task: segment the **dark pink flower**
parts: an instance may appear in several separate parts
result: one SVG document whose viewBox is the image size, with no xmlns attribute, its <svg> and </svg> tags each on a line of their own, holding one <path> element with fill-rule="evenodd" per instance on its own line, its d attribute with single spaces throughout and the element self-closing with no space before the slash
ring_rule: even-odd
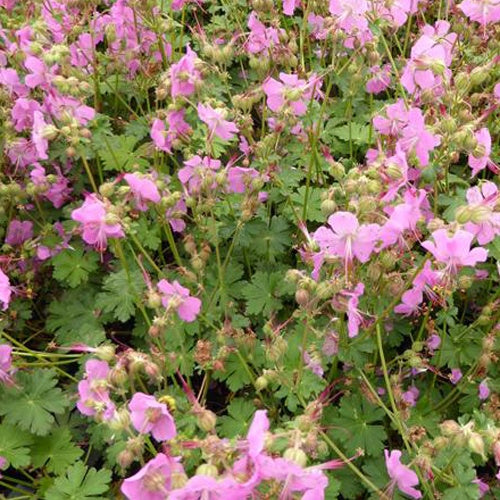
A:
<svg viewBox="0 0 500 500">
<path fill-rule="evenodd" d="M 184 109 L 168 111 L 166 119 L 169 128 L 167 129 L 163 120 L 157 119 L 154 120 L 151 128 L 150 135 L 156 147 L 161 150 L 170 153 L 175 141 L 180 138 L 187 135 L 191 131 L 191 127 L 185 122 L 184 117 L 185 111 Z"/>
<path fill-rule="evenodd" d="M 343 292 L 343 294 L 349 297 L 347 304 L 348 330 L 348 336 L 352 338 L 358 335 L 359 331 L 359 327 L 363 320 L 363 318 L 358 308 L 359 302 L 359 298 L 364 292 L 365 287 L 363 283 L 358 283 L 355 288 L 352 292 Z"/>
<path fill-rule="evenodd" d="M 171 283 L 164 279 L 161 279 L 158 284 L 158 288 L 162 296 L 162 303 L 165 308 L 176 310 L 179 317 L 186 322 L 192 322 L 195 320 L 201 309 L 201 300 L 195 297 L 191 297 L 188 289 L 179 284 L 177 280 Z"/>
<path fill-rule="evenodd" d="M 456 368 L 453 368 L 451 371 L 450 377 L 450 381 L 455 385 L 459 382 L 463 375 L 462 374 L 461 370 Z"/>
<path fill-rule="evenodd" d="M 446 229 L 438 229 L 431 234 L 434 241 L 427 240 L 423 242 L 422 246 L 432 253 L 437 261 L 446 264 L 446 270 L 452 274 L 456 273 L 460 267 L 467 266 L 474 266 L 479 262 L 485 262 L 488 256 L 488 250 L 481 247 L 477 247 L 471 250 L 470 248 L 474 235 L 466 231 L 461 230 L 457 230 L 454 235 L 450 237 Z"/>
<path fill-rule="evenodd" d="M 254 459 L 263 451 L 266 435 L 269 429 L 269 422 L 266 410 L 257 410 L 254 415 L 252 422 L 250 425 L 246 438 L 248 443 L 248 456 Z"/>
<path fill-rule="evenodd" d="M 35 146 L 36 152 L 39 160 L 44 160 L 48 159 L 47 150 L 48 152 L 48 143 L 47 136 L 51 134 L 51 126 L 45 122 L 43 115 L 40 111 L 34 111 L 33 118 L 32 141 Z"/>
<path fill-rule="evenodd" d="M 259 21 L 257 13 L 253 11 L 249 15 L 248 26 L 250 33 L 246 45 L 247 51 L 251 54 L 255 54 L 260 53 L 266 50 L 270 50 L 274 46 L 280 45 L 279 34 L 284 32 L 283 28 L 279 30 L 271 27 L 266 28 L 264 24 Z"/>
<path fill-rule="evenodd" d="M 489 397 L 490 393 L 490 389 L 489 388 L 486 380 L 484 380 L 479 384 L 478 389 L 479 399 L 481 400 L 485 400 Z"/>
<path fill-rule="evenodd" d="M 231 140 L 238 131 L 237 126 L 232 122 L 225 120 L 225 114 L 223 110 L 213 108 L 209 105 L 204 105 L 199 102 L 197 109 L 200 120 L 206 124 L 209 130 L 209 139 L 210 141 L 214 134 L 223 140 Z"/>
<path fill-rule="evenodd" d="M 10 222 L 7 230 L 7 234 L 5 240 L 6 243 L 12 246 L 18 246 L 23 244 L 27 240 L 33 237 L 33 223 L 30 221 L 20 221 L 15 219 Z"/>
<path fill-rule="evenodd" d="M 174 438 L 177 434 L 174 420 L 168 410 L 166 404 L 158 402 L 154 397 L 140 392 L 136 392 L 129 403 L 130 414 L 132 423 L 135 429 L 142 434 L 151 433 L 154 438 L 158 441 L 166 441 Z"/>
<path fill-rule="evenodd" d="M 403 392 L 401 396 L 403 401 L 408 405 L 411 407 L 417 406 L 416 405 L 420 392 L 415 386 L 411 386 L 407 391 Z"/>
<path fill-rule="evenodd" d="M 389 87 L 391 82 L 391 66 L 387 64 L 381 67 L 379 66 L 373 66 L 370 68 L 371 78 L 367 81 L 366 86 L 366 90 L 370 93 L 377 94 L 383 91 Z"/>
<path fill-rule="evenodd" d="M 252 168 L 236 167 L 230 167 L 227 171 L 227 178 L 229 190 L 234 193 L 243 193 L 251 188 L 251 184 L 253 179 L 257 178 L 260 174 L 256 170 Z"/>
<path fill-rule="evenodd" d="M 32 56 L 28 56 L 24 62 L 25 68 L 31 72 L 27 74 L 25 78 L 25 84 L 30 88 L 35 88 L 39 86 L 44 88 L 48 88 L 53 76 L 43 61 L 36 57 Z"/>
<path fill-rule="evenodd" d="M 96 247 L 100 251 L 102 252 L 107 248 L 107 238 L 121 238 L 125 236 L 119 222 L 114 218 L 110 221 L 107 211 L 105 203 L 98 199 L 94 193 L 86 196 L 84 203 L 80 208 L 73 210 L 71 217 L 75 221 L 80 222 L 83 226 L 83 240 L 87 243 Z"/>
<path fill-rule="evenodd" d="M 2 310 L 6 310 L 9 304 L 11 299 L 12 289 L 8 276 L 0 269 L 0 303 L 2 303 Z"/>
<path fill-rule="evenodd" d="M 19 132 L 32 127 L 34 122 L 34 115 L 35 111 L 41 111 L 41 106 L 37 101 L 21 97 L 16 100 L 16 101 L 11 111 L 11 115 L 15 130 Z"/>
<path fill-rule="evenodd" d="M 293 15 L 296 8 L 300 6 L 301 0 L 283 0 L 283 13 L 288 16 L 292 16 Z"/>
<path fill-rule="evenodd" d="M 186 188 L 190 194 L 195 194 L 199 192 L 203 181 L 207 178 L 210 189 L 216 189 L 215 176 L 214 172 L 220 168 L 221 164 L 220 160 L 213 159 L 207 156 L 203 157 L 203 158 L 197 155 L 184 162 L 184 167 L 178 171 L 178 175 L 179 179 Z"/>
<path fill-rule="evenodd" d="M 392 484 L 397 486 L 399 490 L 412 498 L 417 499 L 422 498 L 422 494 L 413 487 L 418 485 L 419 481 L 416 473 L 400 462 L 401 455 L 401 451 L 397 450 L 393 450 L 392 452 L 388 452 L 388 450 L 384 450 L 386 465 L 388 473 L 392 481 Z"/>
</svg>

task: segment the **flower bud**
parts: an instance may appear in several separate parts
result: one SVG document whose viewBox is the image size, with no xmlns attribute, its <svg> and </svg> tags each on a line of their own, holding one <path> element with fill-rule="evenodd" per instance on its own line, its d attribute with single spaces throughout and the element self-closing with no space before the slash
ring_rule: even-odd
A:
<svg viewBox="0 0 500 500">
<path fill-rule="evenodd" d="M 148 291 L 147 296 L 147 306 L 150 308 L 154 309 L 158 308 L 162 305 L 162 301 L 161 296 L 158 292 L 152 289 Z"/>
<path fill-rule="evenodd" d="M 470 206 L 466 205 L 458 208 L 455 214 L 455 220 L 460 224 L 464 224 L 470 221 L 472 216 L 472 210 Z"/>
<path fill-rule="evenodd" d="M 286 340 L 280 336 L 276 336 L 273 340 L 270 346 L 266 350 L 266 356 L 270 361 L 275 362 L 277 361 L 284 355 L 288 348 L 288 344 Z"/>
<path fill-rule="evenodd" d="M 126 449 L 117 454 L 117 462 L 122 469 L 126 469 L 127 468 L 131 465 L 134 460 L 134 455 L 130 450 Z"/>
<path fill-rule="evenodd" d="M 296 291 L 295 295 L 295 299 L 298 304 L 302 306 L 303 306 L 307 305 L 310 299 L 310 296 L 308 291 L 304 289 L 300 289 Z"/>
<path fill-rule="evenodd" d="M 210 410 L 202 409 L 197 416 L 197 423 L 200 428 L 206 432 L 213 431 L 215 427 L 217 418 L 215 414 Z"/>
<path fill-rule="evenodd" d="M 41 136 L 45 139 L 50 140 L 52 140 L 56 138 L 59 132 L 59 130 L 54 125 L 48 124 L 48 125 L 44 126 L 42 130 Z"/>
<path fill-rule="evenodd" d="M 121 408 L 115 412 L 112 419 L 108 422 L 109 428 L 115 431 L 121 431 L 127 429 L 130 425 L 130 414 L 126 408 Z"/>
<path fill-rule="evenodd" d="M 475 67 L 471 72 L 469 76 L 469 80 L 472 87 L 478 86 L 480 85 L 487 80 L 490 74 L 490 72 L 488 68 L 482 67 Z"/>
<path fill-rule="evenodd" d="M 196 470 L 196 475 L 202 475 L 214 478 L 218 478 L 219 474 L 217 467 L 215 465 L 204 463 L 206 464 L 201 464 Z"/>
<path fill-rule="evenodd" d="M 263 376 L 259 376 L 255 381 L 255 388 L 257 391 L 261 391 L 267 388 L 268 384 L 268 380 L 267 377 Z"/>
<path fill-rule="evenodd" d="M 467 443 L 470 450 L 485 459 L 485 450 L 484 441 L 482 437 L 479 433 L 472 432 L 469 438 Z"/>
<path fill-rule="evenodd" d="M 284 451 L 283 458 L 295 463 L 304 468 L 307 464 L 307 457 L 304 451 L 298 448 L 289 448 Z"/>
<path fill-rule="evenodd" d="M 321 204 L 321 211 L 325 217 L 329 216 L 331 214 L 336 210 L 337 206 L 334 200 L 330 199 L 325 199 Z"/>
<path fill-rule="evenodd" d="M 115 355 L 115 347 L 111 345 L 107 344 L 109 345 L 104 345 L 97 347 L 95 353 L 98 358 L 104 361 L 108 361 L 108 362 L 114 359 Z"/>
<path fill-rule="evenodd" d="M 461 433 L 461 428 L 459 424 L 455 421 L 451 420 L 446 420 L 440 424 L 440 428 L 443 435 L 449 437 L 455 436 Z"/>
</svg>

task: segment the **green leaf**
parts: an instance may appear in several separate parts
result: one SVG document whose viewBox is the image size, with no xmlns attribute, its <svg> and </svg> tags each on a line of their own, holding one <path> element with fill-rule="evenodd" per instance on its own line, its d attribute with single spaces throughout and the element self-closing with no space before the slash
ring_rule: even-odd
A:
<svg viewBox="0 0 500 500">
<path fill-rule="evenodd" d="M 115 318 L 121 322 L 125 322 L 134 315 L 136 302 L 145 287 L 144 281 L 141 273 L 137 270 L 128 273 L 124 268 L 118 272 L 109 274 L 104 280 L 103 289 L 105 291 L 97 295 L 96 305 L 105 312 L 112 313 Z"/>
<path fill-rule="evenodd" d="M 224 371 L 215 372 L 214 376 L 215 379 L 224 381 L 230 390 L 234 392 L 251 383 L 251 380 L 238 357 L 234 354 L 230 354 L 224 363 Z"/>
<path fill-rule="evenodd" d="M 321 210 L 321 190 L 316 188 L 316 189 L 310 187 L 307 202 L 307 220 L 321 223 L 325 223 L 325 217 Z M 302 216 L 305 198 L 306 186 L 301 186 L 296 192 L 292 194 L 290 198 L 293 203 L 296 212 L 301 216 Z M 291 218 L 294 218 L 294 214 L 291 208 L 287 206 L 284 212 Z"/>
<path fill-rule="evenodd" d="M 55 421 L 54 414 L 62 414 L 70 402 L 60 389 L 55 387 L 57 383 L 54 370 L 48 369 L 36 369 L 31 372 L 20 372 L 16 378 L 16 386 L 2 389 L 0 399 L 0 415 L 5 416 L 5 423 L 17 425 L 24 430 L 28 430 L 37 435 L 47 435 Z"/>
<path fill-rule="evenodd" d="M 280 310 L 283 306 L 279 299 L 283 294 L 288 293 L 290 287 L 284 280 L 283 274 L 279 272 L 267 273 L 258 270 L 252 277 L 252 281 L 243 287 L 242 293 L 247 302 L 246 311 L 249 314 L 258 314 L 262 312 L 264 315 L 268 315 L 273 311 Z"/>
<path fill-rule="evenodd" d="M 349 454 L 355 454 L 358 449 L 364 450 L 368 455 L 375 456 L 379 455 L 384 448 L 384 442 L 387 437 L 386 433 L 382 425 L 375 424 L 375 422 L 381 422 L 384 416 L 384 411 L 380 408 L 372 405 L 358 394 L 347 397 L 343 397 L 338 412 L 338 417 L 334 417 L 327 420 L 329 425 L 336 427 L 336 430 L 331 432 L 333 436 L 343 442 L 346 449 Z"/>
<path fill-rule="evenodd" d="M 88 275 L 98 268 L 99 257 L 96 252 L 90 252 L 84 253 L 83 247 L 78 247 L 71 249 L 69 248 L 62 251 L 54 257 L 51 261 L 54 267 L 54 271 L 53 275 L 58 281 L 65 282 L 72 288 L 74 288 L 88 280 Z"/>
<path fill-rule="evenodd" d="M 56 478 L 53 486 L 46 491 L 45 500 L 84 500 L 91 499 L 93 500 L 103 498 L 101 495 L 108 491 L 111 478 L 111 472 L 106 469 L 97 470 L 93 468 L 88 468 L 82 462 L 78 462 L 69 468 L 64 476 Z"/>
<path fill-rule="evenodd" d="M 96 311 L 95 298 L 93 290 L 88 288 L 79 287 L 78 289 L 68 291 L 59 298 L 52 301 L 48 309 L 49 314 L 46 323 L 46 327 L 48 331 L 56 334 L 56 339 L 60 344 L 65 345 L 81 342 L 91 346 L 99 345 L 105 338 L 105 333 L 101 322 Z"/>
<path fill-rule="evenodd" d="M 244 435 L 248 429 L 255 411 L 255 407 L 254 404 L 247 400 L 241 398 L 237 398 L 232 400 L 227 409 L 229 415 L 221 416 L 218 420 L 218 426 L 221 433 L 226 437 L 231 438 L 240 435 Z"/>
<path fill-rule="evenodd" d="M 138 167 L 148 167 L 148 161 L 141 157 L 133 150 L 139 138 L 129 135 L 123 135 L 119 136 L 113 135 L 102 134 L 94 138 L 94 144 L 95 150 L 102 162 L 104 170 L 109 171 L 130 171 Z"/>
<path fill-rule="evenodd" d="M 30 464 L 30 451 L 28 447 L 32 443 L 33 439 L 29 433 L 20 431 L 20 429 L 4 423 L 0 427 L 0 456 L 4 457 L 13 468 L 25 467 Z"/>
<path fill-rule="evenodd" d="M 67 467 L 71 465 L 82 456 L 83 450 L 81 449 L 72 442 L 72 437 L 68 428 L 56 428 L 50 435 L 38 438 L 35 443 L 32 449 L 33 467 L 40 467 L 45 466 L 49 472 L 53 472 L 58 475 L 63 473 Z"/>
</svg>

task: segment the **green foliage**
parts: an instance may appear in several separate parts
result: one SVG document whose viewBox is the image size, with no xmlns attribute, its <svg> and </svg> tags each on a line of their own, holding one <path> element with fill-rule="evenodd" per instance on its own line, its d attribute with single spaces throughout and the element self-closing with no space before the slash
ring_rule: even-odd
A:
<svg viewBox="0 0 500 500">
<path fill-rule="evenodd" d="M 16 378 L 16 385 L 12 387 L 3 387 L 0 391 L 0 415 L 4 416 L 4 422 L 11 425 L 16 425 L 24 430 L 28 430 L 37 435 L 44 436 L 49 432 L 55 421 L 54 415 L 63 413 L 69 402 L 60 388 L 55 387 L 58 383 L 55 370 L 38 368 L 32 371 L 19 373 Z"/>
<path fill-rule="evenodd" d="M 32 436 L 27 432 L 20 431 L 18 427 L 4 423 L 0 425 L 0 456 L 4 457 L 11 466 L 16 468 L 28 466 L 31 462 L 29 446 L 32 444 L 33 440 Z"/>
<path fill-rule="evenodd" d="M 74 247 L 63 250 L 57 255 L 51 261 L 54 266 L 54 271 L 53 276 L 59 281 L 68 284 L 71 288 L 75 288 L 88 280 L 88 276 L 98 268 L 99 256 L 93 252 L 84 253 L 82 246 Z"/>
<path fill-rule="evenodd" d="M 251 419 L 255 411 L 255 407 L 251 402 L 241 398 L 236 398 L 228 405 L 227 410 L 228 415 L 224 415 L 218 419 L 218 428 L 223 436 L 230 438 L 240 435 L 245 435 L 251 421 Z"/>
<path fill-rule="evenodd" d="M 88 468 L 82 462 L 78 462 L 68 468 L 65 474 L 55 479 L 54 484 L 46 493 L 45 500 L 95 500 L 104 498 L 102 495 L 108 491 L 111 478 L 111 472 L 106 469 L 97 470 L 94 468 Z"/>
</svg>

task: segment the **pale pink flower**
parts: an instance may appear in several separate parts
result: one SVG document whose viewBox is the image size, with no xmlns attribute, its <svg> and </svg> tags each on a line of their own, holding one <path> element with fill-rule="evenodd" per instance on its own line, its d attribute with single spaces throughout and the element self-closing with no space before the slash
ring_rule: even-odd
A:
<svg viewBox="0 0 500 500">
<path fill-rule="evenodd" d="M 427 35 L 422 35 L 416 42 L 412 48 L 411 52 L 411 56 L 406 65 L 401 76 L 401 82 L 408 92 L 415 93 L 417 89 L 423 90 L 428 89 L 434 89 L 441 86 L 443 75 L 447 80 L 451 74 L 446 65 L 446 52 L 443 46 Z"/>
<path fill-rule="evenodd" d="M 388 473 L 392 481 L 392 488 L 396 484 L 399 490 L 412 498 L 417 499 L 422 498 L 421 492 L 414 488 L 419 482 L 417 474 L 409 468 L 401 463 L 400 460 L 402 453 L 398 450 L 394 450 L 391 452 L 384 450 L 386 465 Z"/>
<path fill-rule="evenodd" d="M 438 349 L 441 344 L 441 340 L 440 336 L 436 334 L 432 334 L 428 339 L 426 343 L 427 347 L 428 348 L 430 353 L 433 354 L 436 349 Z"/>
<path fill-rule="evenodd" d="M 292 16 L 293 15 L 296 8 L 300 6 L 301 0 L 283 0 L 283 13 L 288 16 Z"/>
<path fill-rule="evenodd" d="M 37 155 L 39 160 L 44 160 L 48 159 L 47 150 L 48 152 L 48 141 L 46 135 L 48 124 L 45 122 L 43 114 L 39 111 L 34 111 L 33 118 L 32 141 L 35 147 Z"/>
<path fill-rule="evenodd" d="M 152 180 L 146 177 L 129 173 L 124 175 L 124 178 L 130 187 L 135 199 L 137 208 L 141 211 L 146 211 L 148 207 L 146 202 L 159 203 L 161 199 L 160 194 L 156 185 Z"/>
<path fill-rule="evenodd" d="M 266 410 L 257 410 L 254 415 L 253 419 L 246 436 L 248 447 L 248 456 L 254 459 L 264 450 L 265 438 L 270 426 Z"/>
<path fill-rule="evenodd" d="M 446 264 L 446 271 L 452 274 L 456 273 L 460 267 L 466 266 L 470 266 L 474 267 L 477 263 L 486 261 L 489 251 L 481 247 L 477 247 L 471 250 L 470 248 L 474 235 L 464 230 L 457 230 L 454 235 L 450 237 L 446 229 L 438 229 L 431 234 L 434 241 L 426 240 L 421 245 L 430 252 L 435 258 L 439 262 Z"/>
<path fill-rule="evenodd" d="M 475 186 L 467 190 L 466 196 L 470 209 L 480 218 L 474 222 L 467 222 L 464 227 L 469 232 L 475 235 L 479 244 L 483 245 L 492 242 L 494 238 L 500 234 L 500 213 L 495 211 L 499 198 L 498 188 L 493 182 L 487 181 L 479 186 Z"/>
<path fill-rule="evenodd" d="M 184 162 L 184 167 L 178 171 L 178 176 L 180 181 L 187 189 L 189 193 L 194 194 L 199 192 L 204 179 L 209 179 L 210 189 L 215 189 L 216 185 L 215 180 L 215 172 L 220 168 L 221 164 L 220 160 L 213 159 L 207 156 L 203 157 L 196 155 Z"/>
<path fill-rule="evenodd" d="M 157 456 L 148 462 L 134 475 L 124 480 L 121 487 L 121 491 L 128 500 L 164 500 L 169 497 L 169 493 L 171 489 L 171 477 L 173 472 L 182 472 L 183 468 L 176 460 L 160 452 Z"/>
<path fill-rule="evenodd" d="M 262 87 L 267 96 L 267 104 L 272 111 L 279 112 L 285 107 L 290 107 L 296 116 L 301 116 L 305 114 L 307 110 L 307 105 L 314 95 L 320 95 L 319 90 L 321 86 L 321 81 L 317 76 L 313 74 L 308 81 L 298 78 L 296 74 L 289 75 L 284 72 L 279 75 L 281 82 L 273 78 L 269 78 L 263 83 Z"/>
<path fill-rule="evenodd" d="M 348 332 L 349 339 L 358 335 L 359 331 L 359 328 L 363 321 L 363 318 L 358 308 L 359 302 L 359 297 L 363 295 L 365 287 L 363 283 L 358 283 L 355 288 L 352 292 L 343 292 L 343 294 L 349 297 L 347 304 Z"/>
<path fill-rule="evenodd" d="M 236 167 L 230 167 L 227 171 L 227 179 L 228 183 L 229 191 L 235 193 L 243 193 L 251 188 L 251 184 L 253 179 L 257 178 L 259 175 L 258 171 L 252 168 Z"/>
<path fill-rule="evenodd" d="M 197 82 L 201 81 L 201 72 L 196 68 L 197 54 L 188 46 L 187 46 L 185 55 L 176 63 L 170 67 L 171 91 L 171 96 L 174 98 L 178 96 L 188 96 L 195 92 Z"/>
<path fill-rule="evenodd" d="M 491 137 L 488 128 L 484 127 L 475 133 L 475 137 L 477 141 L 479 146 L 483 149 L 482 153 L 476 157 L 473 153 L 469 154 L 468 159 L 468 163 L 472 170 L 472 177 L 474 177 L 479 171 L 483 170 L 487 166 L 490 161 L 491 147 Z"/>
<path fill-rule="evenodd" d="M 20 221 L 14 218 L 9 224 L 5 241 L 9 245 L 14 246 L 18 246 L 23 244 L 27 240 L 33 237 L 33 222 L 29 221 Z"/>
<path fill-rule="evenodd" d="M 182 217 L 184 215 L 187 213 L 187 207 L 184 199 L 180 199 L 175 206 L 166 210 L 165 215 L 171 227 L 174 232 L 181 232 L 185 230 L 186 224 Z"/>
<path fill-rule="evenodd" d="M 16 95 L 19 97 L 26 97 L 29 93 L 29 89 L 25 85 L 21 83 L 18 75 L 16 71 L 12 68 L 0 68 L 0 85 L 6 87 L 10 95 Z"/>
<path fill-rule="evenodd" d="M 162 303 L 165 308 L 176 310 L 179 317 L 186 322 L 192 322 L 195 320 L 201 309 L 201 300 L 195 297 L 191 297 L 188 289 L 179 284 L 177 280 L 171 283 L 164 279 L 161 279 L 158 284 L 158 288 L 162 296 Z"/>
<path fill-rule="evenodd" d="M 0 301 L 3 305 L 1 310 L 6 310 L 9 304 L 11 299 L 12 289 L 8 276 L 0 269 Z"/>
<path fill-rule="evenodd" d="M 140 392 L 136 392 L 129 403 L 130 415 L 133 426 L 141 434 L 151 433 L 154 438 L 158 441 L 166 441 L 174 438 L 177 434 L 174 420 L 168 410 L 166 404 L 158 402 L 154 396 L 148 395 Z"/>
<path fill-rule="evenodd" d="M 413 14 L 417 12 L 417 7 L 419 0 L 391 0 L 389 3 L 383 0 L 379 0 L 376 5 L 377 14 L 391 23 L 395 27 L 400 27 L 404 25 L 408 18 L 408 14 Z"/>
<path fill-rule="evenodd" d="M 341 257 L 345 262 L 347 268 L 353 261 L 354 257 L 358 260 L 363 263 L 368 261 L 372 252 L 373 252 L 380 228 L 377 224 L 368 224 L 360 225 L 357 218 L 354 214 L 347 212 L 337 212 L 328 218 L 328 226 L 323 226 L 317 229 L 312 235 L 322 251 L 327 255 Z"/>
<path fill-rule="evenodd" d="M 475 21 L 484 26 L 491 23 L 496 23 L 500 21 L 500 2 L 497 0 L 464 0 L 458 7 L 470 20 Z"/>
<path fill-rule="evenodd" d="M 83 240 L 87 243 L 96 247 L 101 253 L 107 248 L 107 238 L 121 238 L 125 236 L 121 226 L 118 222 L 108 220 L 108 215 L 105 203 L 97 198 L 95 194 L 86 195 L 85 201 L 80 208 L 73 210 L 71 216 L 73 220 L 80 222 L 83 226 Z"/>
<path fill-rule="evenodd" d="M 25 78 L 25 84 L 30 88 L 35 88 L 38 86 L 40 86 L 47 89 L 53 76 L 43 61 L 33 56 L 28 56 L 24 62 L 25 68 L 31 72 L 27 74 Z"/>
<path fill-rule="evenodd" d="M 366 15 L 370 9 L 369 3 L 365 0 L 329 0 L 329 11 L 334 17 L 337 24 L 341 30 L 345 32 L 349 36 L 344 45 L 349 48 L 354 48 L 354 39 L 357 39 L 362 46 L 368 41 L 371 40 L 372 36 Z"/>
<path fill-rule="evenodd" d="M 199 117 L 207 126 L 209 130 L 209 139 L 210 141 L 214 134 L 223 140 L 231 140 L 238 131 L 237 126 L 232 122 L 225 120 L 224 110 L 219 109 L 215 109 L 210 106 L 199 103 L 197 108 Z"/>
<path fill-rule="evenodd" d="M 76 405 L 78 409 L 83 415 L 100 417 L 106 420 L 110 420 L 113 416 L 115 412 L 115 406 L 110 399 L 109 395 L 107 379 L 110 369 L 108 364 L 104 361 L 91 359 L 86 362 L 85 367 L 85 379 L 80 381 L 78 385 L 79 399 Z"/>
<path fill-rule="evenodd" d="M 0 344 L 0 382 L 8 385 L 12 385 L 13 381 L 11 375 L 16 371 L 12 365 L 12 346 L 5 344 Z"/>
<path fill-rule="evenodd" d="M 251 484 L 239 483 L 230 477 L 218 479 L 204 475 L 196 475 L 191 478 L 188 481 L 182 488 L 171 491 L 168 496 L 169 500 L 221 499 L 232 500 L 246 500 L 251 494 L 253 489 Z"/>
</svg>

